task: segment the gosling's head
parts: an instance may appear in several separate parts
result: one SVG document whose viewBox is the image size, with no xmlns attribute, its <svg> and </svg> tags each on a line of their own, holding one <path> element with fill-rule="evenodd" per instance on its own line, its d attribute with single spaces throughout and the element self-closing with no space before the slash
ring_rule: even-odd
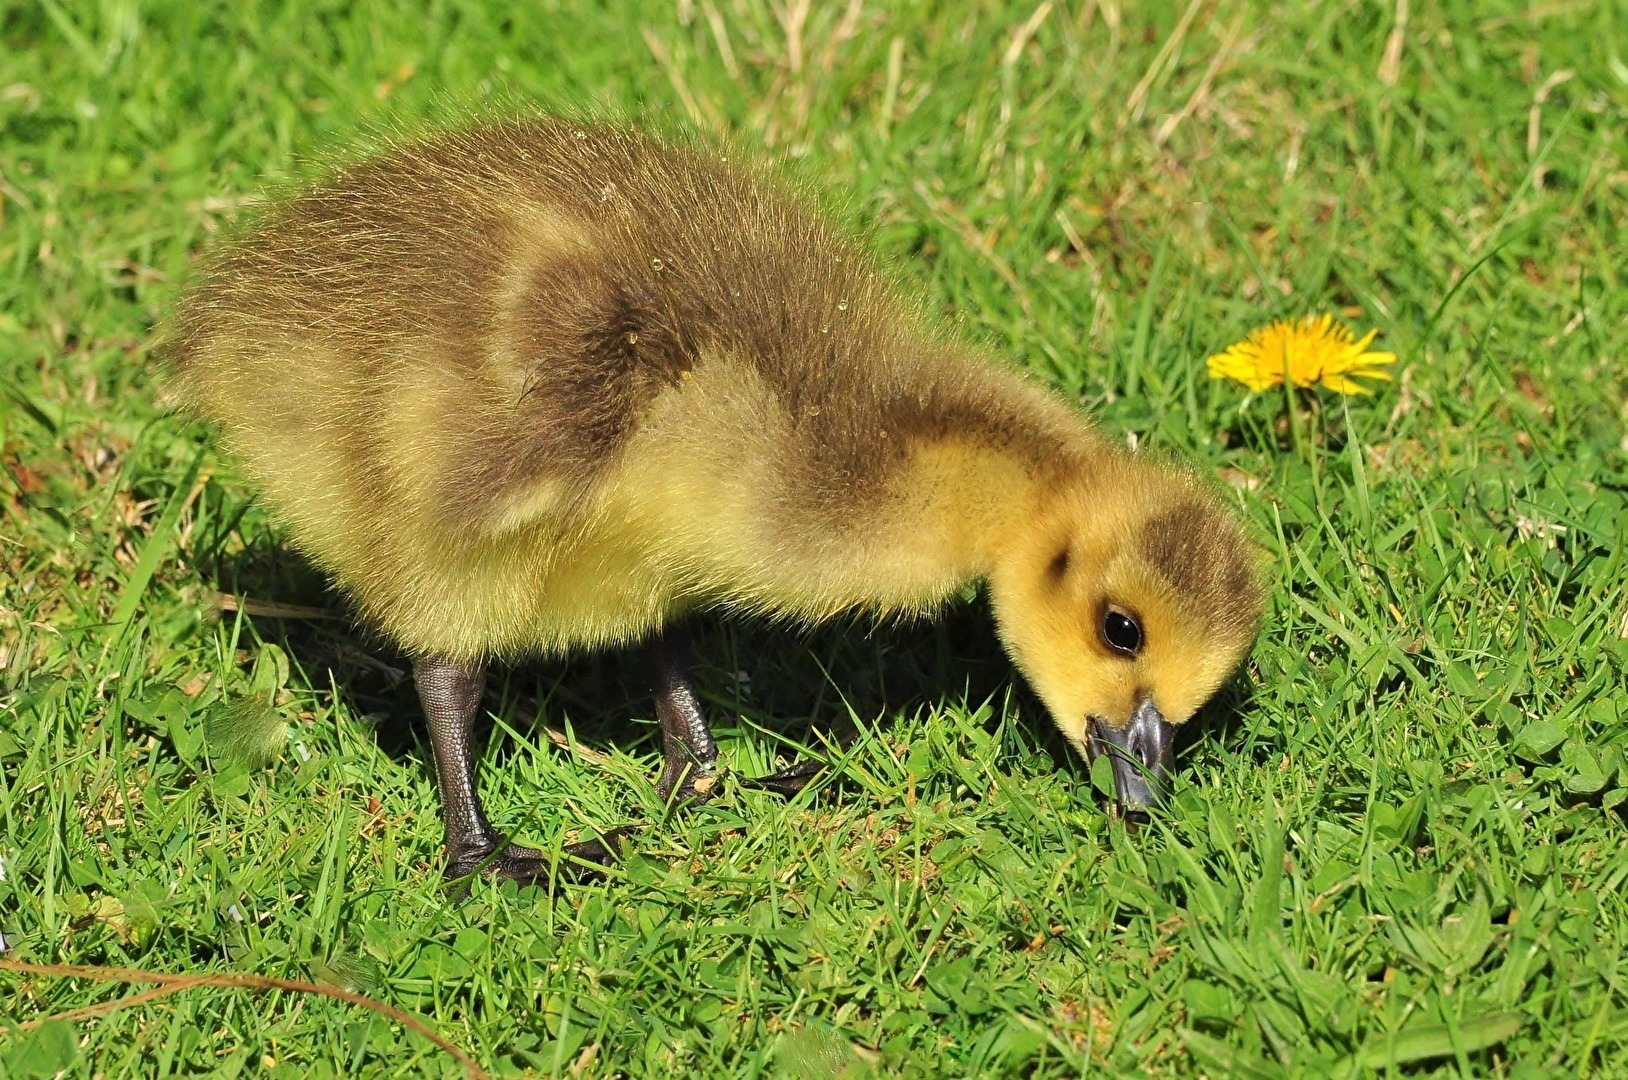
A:
<svg viewBox="0 0 1628 1080">
<path fill-rule="evenodd" d="M 1240 664 L 1254 639 L 1262 602 L 1261 586 L 1253 570 L 1250 541 L 1213 492 L 1184 472 L 1125 455 L 1043 494 L 1036 519 L 1013 532 L 991 576 L 991 596 L 1002 640 L 1064 734 L 1089 759 L 1109 752 L 1120 802 L 1134 814 L 1156 803 L 1173 759 L 1174 727 L 1188 720 Z"/>
</svg>

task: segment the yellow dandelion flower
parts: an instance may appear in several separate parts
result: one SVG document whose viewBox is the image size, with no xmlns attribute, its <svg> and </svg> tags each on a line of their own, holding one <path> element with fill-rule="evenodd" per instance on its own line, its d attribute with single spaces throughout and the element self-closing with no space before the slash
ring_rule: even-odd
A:
<svg viewBox="0 0 1628 1080">
<path fill-rule="evenodd" d="M 1257 392 L 1282 385 L 1286 376 L 1297 387 L 1310 387 L 1319 383 L 1342 394 L 1365 394 L 1370 389 L 1354 380 L 1361 378 L 1390 380 L 1393 376 L 1384 368 L 1397 360 L 1394 353 L 1367 351 L 1378 331 L 1372 330 L 1358 340 L 1346 326 L 1325 315 L 1307 317 L 1295 322 L 1280 320 L 1251 331 L 1245 340 L 1232 345 L 1224 352 L 1210 357 L 1207 362 L 1211 378 L 1230 378 Z"/>
</svg>

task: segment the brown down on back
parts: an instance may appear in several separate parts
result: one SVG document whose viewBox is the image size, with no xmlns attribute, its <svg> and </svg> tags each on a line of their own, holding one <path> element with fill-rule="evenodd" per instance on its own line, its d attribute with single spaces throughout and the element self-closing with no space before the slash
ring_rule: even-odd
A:
<svg viewBox="0 0 1628 1080">
<path fill-rule="evenodd" d="M 307 340 L 346 367 L 357 387 L 343 435 L 348 466 L 358 479 L 390 474 L 380 457 L 401 452 L 379 428 L 403 363 L 445 368 L 448 383 L 465 382 L 462 416 L 454 394 L 443 421 L 465 429 L 432 449 L 448 525 L 477 521 L 516 490 L 546 475 L 580 495 L 614 459 L 651 396 L 683 376 L 703 350 L 750 358 L 796 427 L 804 451 L 790 459 L 808 474 L 799 489 L 821 513 L 822 491 L 842 500 L 879 479 L 878 464 L 892 459 L 910 436 L 952 423 L 996 440 L 1055 437 L 1012 408 L 891 289 L 872 258 L 760 172 L 700 146 L 659 147 L 644 135 L 541 119 L 444 134 L 348 169 L 327 184 L 273 209 L 249 243 L 227 249 L 182 317 L 169 349 L 185 393 L 189 366 L 218 342 Z"/>
</svg>

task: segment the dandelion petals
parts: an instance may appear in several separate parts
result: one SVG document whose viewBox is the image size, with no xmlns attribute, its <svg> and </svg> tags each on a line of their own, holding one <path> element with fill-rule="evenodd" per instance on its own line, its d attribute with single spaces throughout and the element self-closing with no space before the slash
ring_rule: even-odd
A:
<svg viewBox="0 0 1628 1080">
<path fill-rule="evenodd" d="M 1280 320 L 1252 330 L 1245 338 L 1206 360 L 1211 378 L 1235 380 L 1256 393 L 1281 385 L 1286 377 L 1297 387 L 1307 388 L 1320 384 L 1341 394 L 1365 394 L 1371 391 L 1357 379 L 1391 380 L 1391 374 L 1383 369 L 1397 360 L 1394 353 L 1367 351 L 1377 335 L 1375 328 L 1358 340 L 1349 329 L 1326 314 L 1305 317 L 1297 322 Z"/>
</svg>

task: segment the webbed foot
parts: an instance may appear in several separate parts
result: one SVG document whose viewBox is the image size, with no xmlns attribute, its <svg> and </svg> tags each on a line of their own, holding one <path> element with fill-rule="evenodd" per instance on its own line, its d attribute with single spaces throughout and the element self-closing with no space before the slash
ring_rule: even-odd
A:
<svg viewBox="0 0 1628 1080">
<path fill-rule="evenodd" d="M 742 778 L 741 783 L 745 786 L 766 790 L 789 798 L 799 793 L 811 782 L 829 769 L 828 763 L 814 759 L 802 759 L 777 772 L 757 778 Z M 840 734 L 816 733 L 821 740 L 826 742 L 836 753 L 846 753 L 857 741 L 858 731 L 844 730 Z"/>
<path fill-rule="evenodd" d="M 786 768 L 765 776 L 753 778 L 742 778 L 740 782 L 745 786 L 763 789 L 789 798 L 797 794 L 828 767 L 825 763 L 809 759 L 797 762 Z"/>
<path fill-rule="evenodd" d="M 478 873 L 489 874 L 500 879 L 530 882 L 549 874 L 550 860 L 539 850 L 519 845 L 504 845 L 500 848 L 488 845 L 472 845 L 455 849 L 449 848 L 443 873 L 447 880 L 454 881 Z"/>
<path fill-rule="evenodd" d="M 606 830 L 594 839 L 562 846 L 558 862 L 538 849 L 515 844 L 471 844 L 449 851 L 444 873 L 447 880 L 454 882 L 478 873 L 524 885 L 546 885 L 555 880 L 573 883 L 603 878 L 607 869 L 621 861 L 629 849 L 629 827 Z"/>
</svg>

